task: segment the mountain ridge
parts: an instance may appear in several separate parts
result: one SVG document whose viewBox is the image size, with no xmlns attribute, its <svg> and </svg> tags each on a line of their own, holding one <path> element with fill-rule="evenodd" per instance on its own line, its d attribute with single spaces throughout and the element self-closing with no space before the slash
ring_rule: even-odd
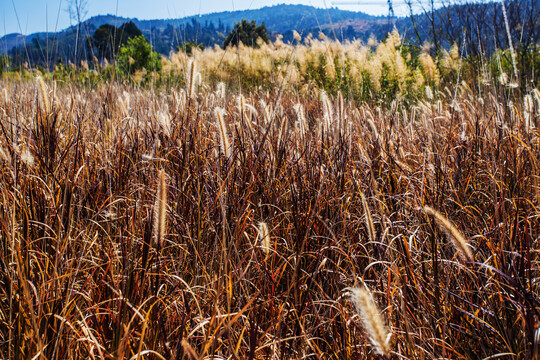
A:
<svg viewBox="0 0 540 360">
<path fill-rule="evenodd" d="M 92 42 L 87 40 L 100 25 L 109 24 L 118 27 L 128 21 L 133 21 L 158 53 L 165 55 L 177 50 L 187 43 L 201 44 L 206 47 L 221 45 L 234 24 L 244 19 L 265 24 L 273 41 L 281 34 L 284 42 L 293 42 L 294 29 L 304 37 L 310 33 L 316 36 L 322 31 L 328 38 L 341 41 L 357 39 L 366 41 L 373 35 L 378 39 L 383 39 L 395 26 L 405 42 L 411 44 L 417 53 L 424 44 L 428 48 L 433 44 L 433 54 L 441 54 L 441 50 L 459 44 L 462 53 L 468 56 L 488 56 L 498 49 L 510 49 L 509 28 L 512 42 L 523 54 L 527 54 L 536 44 L 540 44 L 540 1 L 528 2 L 509 0 L 506 13 L 499 2 L 453 4 L 412 16 L 391 19 L 383 16 L 374 16 L 361 12 L 341 10 L 334 7 L 326 9 L 305 5 L 290 5 L 282 4 L 256 9 L 220 12 L 169 19 L 140 20 L 136 18 L 120 17 L 108 14 L 95 16 L 76 26 L 72 26 L 55 33 L 40 32 L 27 35 L 9 34 L 0 39 L 0 53 L 8 53 L 12 58 L 14 66 L 28 64 L 32 66 L 39 65 L 51 68 L 58 63 L 78 63 L 82 60 L 94 62 L 96 58 Z M 82 32 L 77 40 L 77 30 Z"/>
<path fill-rule="evenodd" d="M 217 27 L 219 22 L 229 29 L 233 27 L 235 22 L 239 22 L 243 19 L 254 20 L 258 23 L 264 22 L 270 32 L 279 33 L 295 30 L 299 31 L 304 29 L 327 25 L 331 22 L 336 23 L 347 20 L 356 20 L 379 21 L 385 17 L 375 16 L 360 12 L 339 9 L 334 7 L 326 9 L 318 8 L 309 5 L 291 4 L 280 4 L 256 9 L 216 12 L 178 18 L 156 19 L 142 19 L 119 16 L 109 14 L 93 16 L 81 23 L 81 28 L 86 30 L 85 36 L 92 35 L 89 31 L 94 30 L 100 26 L 106 24 L 118 26 L 126 22 L 133 21 L 145 34 L 155 29 L 164 29 L 169 25 L 177 27 L 195 20 L 199 23 L 212 23 Z M 18 33 L 7 34 L 0 38 L 0 53 L 7 53 L 15 47 L 23 45 L 38 37 L 43 38 L 56 35 L 56 39 L 61 38 L 77 30 L 77 24 L 55 32 L 38 32 L 25 35 Z M 295 26 L 290 25 L 296 20 Z"/>
</svg>

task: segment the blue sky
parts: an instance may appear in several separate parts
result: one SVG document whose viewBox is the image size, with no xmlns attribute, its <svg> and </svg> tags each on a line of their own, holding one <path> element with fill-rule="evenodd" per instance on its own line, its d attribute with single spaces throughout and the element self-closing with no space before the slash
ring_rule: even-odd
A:
<svg viewBox="0 0 540 360">
<path fill-rule="evenodd" d="M 141 19 L 174 18 L 214 12 L 249 9 L 255 9 L 280 3 L 297 4 L 304 4 L 323 8 L 332 6 L 332 0 L 175 0 L 87 0 L 87 13 L 86 18 L 101 14 L 115 14 L 126 17 L 135 17 Z M 42 31 L 51 31 L 64 29 L 70 25 L 70 19 L 67 9 L 69 3 L 73 0 L 0 0 L 0 36 L 15 32 L 26 34 Z M 338 7 L 349 10 L 360 11 L 376 15 L 387 14 L 387 0 L 367 0 L 380 5 L 343 5 Z M 395 5 L 398 14 L 399 7 Z"/>
</svg>

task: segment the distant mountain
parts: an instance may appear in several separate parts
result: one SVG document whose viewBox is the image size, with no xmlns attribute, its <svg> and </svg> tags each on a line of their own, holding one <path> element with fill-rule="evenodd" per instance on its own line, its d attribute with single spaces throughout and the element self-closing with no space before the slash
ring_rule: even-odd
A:
<svg viewBox="0 0 540 360">
<path fill-rule="evenodd" d="M 81 39 L 91 36 L 98 27 L 104 24 L 119 26 L 132 20 L 136 25 L 151 42 L 157 51 L 165 55 L 185 41 L 192 41 L 208 46 L 221 43 L 234 24 L 244 19 L 253 20 L 260 24 L 264 22 L 273 38 L 278 34 L 284 35 L 284 41 L 292 40 L 293 29 L 306 36 L 310 31 L 316 36 L 320 30 L 341 39 L 348 38 L 368 38 L 372 32 L 382 34 L 381 29 L 388 24 L 384 17 L 377 17 L 360 12 L 346 11 L 335 8 L 323 9 L 302 5 L 287 5 L 283 4 L 253 10 L 231 11 L 214 13 L 175 19 L 140 20 L 135 18 L 127 18 L 110 15 L 95 16 L 80 24 Z M 79 46 L 79 53 L 85 53 L 85 42 L 81 41 L 76 45 L 77 26 L 73 26 L 56 33 L 35 33 L 24 36 L 20 34 L 8 34 L 0 39 L 0 53 L 14 53 L 34 63 L 53 63 L 61 59 L 71 61 L 70 54 L 74 53 L 74 48 Z M 47 42 L 51 48 L 47 52 Z"/>
<path fill-rule="evenodd" d="M 304 5 L 275 5 L 277 6 L 265 7 L 254 10 L 248 10 L 232 12 L 222 12 L 193 17 L 202 23 L 209 22 L 213 22 L 216 24 L 220 21 L 227 25 L 232 26 L 243 19 L 254 20 L 258 23 L 264 22 L 269 30 L 273 32 L 281 33 L 292 30 L 296 30 L 300 32 L 333 22 L 338 23 L 347 20 L 374 20 L 380 18 L 360 12 L 347 11 L 334 8 L 326 9 L 322 9 Z"/>
<path fill-rule="evenodd" d="M 273 40 L 281 33 L 285 42 L 293 40 L 293 30 L 304 36 L 311 33 L 316 37 L 320 31 L 330 38 L 342 41 L 356 39 L 366 40 L 372 35 L 381 40 L 395 26 L 412 44 L 419 46 L 428 41 L 434 43 L 436 48 L 449 47 L 453 44 L 461 44 L 463 54 L 474 55 L 492 52 L 494 48 L 508 48 L 501 2 L 480 3 L 472 2 L 445 6 L 439 9 L 410 17 L 391 19 L 383 16 L 378 17 L 359 12 L 341 10 L 336 8 L 322 9 L 304 5 L 278 5 L 251 10 L 214 13 L 175 19 L 143 20 L 106 15 L 95 16 L 81 23 L 79 27 L 73 26 L 56 33 L 36 33 L 25 36 L 18 34 L 8 34 L 0 39 L 0 53 L 9 53 L 17 63 L 29 62 L 34 65 L 52 66 L 57 63 L 94 58 L 95 52 L 86 40 L 100 25 L 109 24 L 117 27 L 132 20 L 159 53 L 167 55 L 185 42 L 193 42 L 207 46 L 220 45 L 235 23 L 243 19 L 254 20 L 259 24 L 264 22 Z M 529 50 L 533 44 L 538 44 L 540 35 L 540 1 L 506 0 L 506 6 L 514 46 Z M 81 31 L 77 41 L 77 30 Z"/>
<path fill-rule="evenodd" d="M 195 21 L 201 24 L 208 24 L 213 23 L 216 28 L 220 22 L 227 27 L 232 28 L 236 22 L 240 22 L 243 19 L 254 20 L 258 23 L 264 22 L 268 29 L 272 32 L 280 33 L 291 30 L 296 30 L 300 32 L 307 29 L 315 28 L 320 25 L 328 25 L 330 22 L 337 23 L 347 20 L 374 20 L 381 19 L 381 17 L 372 16 L 361 12 L 347 11 L 334 8 L 326 9 L 322 9 L 304 5 L 290 5 L 283 4 L 273 6 L 260 8 L 260 9 L 221 12 L 191 16 L 183 18 L 173 19 L 141 20 L 134 18 L 130 18 L 116 17 L 112 15 L 100 16 L 93 17 L 85 22 L 96 27 L 106 23 L 118 26 L 125 22 L 132 21 L 142 30 L 149 31 L 153 29 L 165 29 L 169 25 L 179 27 L 192 21 Z"/>
<path fill-rule="evenodd" d="M 44 36 L 47 34 L 43 33 L 36 33 L 25 36 L 18 33 L 11 33 L 13 34 L 8 34 L 0 38 L 0 53 L 6 53 L 15 47 L 22 46 L 40 34 Z"/>
</svg>

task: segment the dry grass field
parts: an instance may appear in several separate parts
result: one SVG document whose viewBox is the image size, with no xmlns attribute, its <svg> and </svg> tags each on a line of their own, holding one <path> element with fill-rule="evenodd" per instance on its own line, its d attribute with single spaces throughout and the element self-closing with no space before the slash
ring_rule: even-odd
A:
<svg viewBox="0 0 540 360">
<path fill-rule="evenodd" d="M 113 81 L 87 86 L 66 82 L 4 78 L 0 84 L 0 359 L 16 359 L 530 359 L 538 355 L 539 330 L 540 148 L 538 91 L 516 97 L 517 89 L 495 86 L 479 93 L 465 83 L 414 102 L 397 97 L 384 103 L 353 101 L 338 90 L 334 96 L 313 85 L 296 92 L 279 87 L 241 92 L 229 83 L 198 82 L 194 73 L 182 85 L 154 88 Z"/>
</svg>

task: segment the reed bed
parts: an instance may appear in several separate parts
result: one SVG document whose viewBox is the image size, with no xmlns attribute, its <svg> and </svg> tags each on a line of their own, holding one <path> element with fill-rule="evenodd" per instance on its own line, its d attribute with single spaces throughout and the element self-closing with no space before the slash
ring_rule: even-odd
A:
<svg viewBox="0 0 540 360">
<path fill-rule="evenodd" d="M 304 95 L 309 94 L 313 88 L 321 88 L 337 96 L 338 91 L 358 100 L 382 99 L 386 101 L 398 94 L 411 98 L 421 97 L 428 87 L 429 91 L 434 87 L 444 87 L 445 82 L 455 82 L 455 76 L 463 65 L 457 44 L 441 53 L 440 59 L 432 57 L 430 44 L 420 48 L 414 48 L 402 41 L 402 36 L 395 29 L 385 40 L 377 41 L 373 38 L 367 44 L 360 40 L 341 42 L 327 38 L 321 33 L 318 38 L 310 33 L 301 35 L 297 33 L 292 43 L 284 43 L 279 35 L 275 41 L 267 43 L 259 41 L 257 49 L 241 44 L 237 47 L 196 49 L 189 55 L 182 51 L 171 53 L 169 57 L 162 59 L 161 82 L 169 83 L 179 79 L 187 84 L 193 84 L 193 76 L 204 78 L 206 83 L 224 82 L 236 90 L 270 90 L 278 88 Z M 509 71 L 498 67 L 497 72 Z"/>
<path fill-rule="evenodd" d="M 486 358 L 529 359 L 537 352 L 539 312 L 539 158 L 538 107 L 534 101 L 509 101 L 508 93 L 473 94 L 465 85 L 430 102 L 407 103 L 396 100 L 386 108 L 367 105 L 314 90 L 301 96 L 269 91 L 243 93 L 219 86 L 196 85 L 195 66 L 188 87 L 155 90 L 110 83 L 91 88 L 43 81 L 4 81 L 0 107 L 0 358 L 193 359 L 476 359 Z"/>
</svg>

